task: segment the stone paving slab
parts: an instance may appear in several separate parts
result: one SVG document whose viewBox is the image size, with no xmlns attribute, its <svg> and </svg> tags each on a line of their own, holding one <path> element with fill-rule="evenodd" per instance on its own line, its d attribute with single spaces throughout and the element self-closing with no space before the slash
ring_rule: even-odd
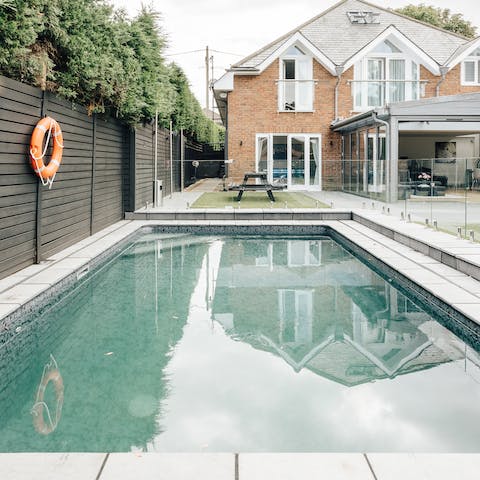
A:
<svg viewBox="0 0 480 480">
<path fill-rule="evenodd" d="M 235 480 L 235 455 L 231 453 L 220 454 L 198 453 L 164 453 L 160 454 L 152 453 L 111 453 L 98 480 L 229 480 Z"/>
<path fill-rule="evenodd" d="M 317 480 L 321 479 L 336 480 L 375 480 L 366 460 L 362 454 L 306 453 L 277 454 L 265 453 L 239 454 L 239 480 Z"/>
<path fill-rule="evenodd" d="M 101 453 L 0 453 L 0 480 L 96 480 L 97 476 L 101 469 L 106 454 Z"/>
<path fill-rule="evenodd" d="M 367 456 L 376 476 L 376 480 L 478 480 L 480 477 L 480 455 L 475 454 L 393 454 L 385 453 L 387 454 L 368 454 Z"/>
</svg>

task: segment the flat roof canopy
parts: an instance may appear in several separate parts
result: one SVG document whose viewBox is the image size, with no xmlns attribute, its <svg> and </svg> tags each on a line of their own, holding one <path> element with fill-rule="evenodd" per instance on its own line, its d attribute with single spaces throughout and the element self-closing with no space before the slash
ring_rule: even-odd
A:
<svg viewBox="0 0 480 480">
<path fill-rule="evenodd" d="M 445 132 L 450 131 L 468 133 L 480 131 L 480 93 L 475 93 L 427 98 L 413 101 L 395 103 L 383 108 L 379 108 L 358 114 L 349 118 L 332 123 L 331 128 L 334 132 L 347 133 L 365 127 L 378 125 L 376 118 L 386 121 L 393 119 L 399 121 L 399 131 L 420 131 L 430 132 L 434 131 Z"/>
</svg>

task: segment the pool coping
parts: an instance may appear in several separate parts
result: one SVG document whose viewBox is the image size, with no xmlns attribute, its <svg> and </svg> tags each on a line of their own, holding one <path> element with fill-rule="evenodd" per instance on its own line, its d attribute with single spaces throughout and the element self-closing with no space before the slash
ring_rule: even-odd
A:
<svg viewBox="0 0 480 480">
<path fill-rule="evenodd" d="M 321 229 L 327 228 L 341 236 L 352 248 L 367 255 L 370 263 L 378 262 L 396 272 L 403 278 L 450 306 L 476 325 L 480 325 L 480 283 L 465 265 L 476 265 L 480 273 L 480 245 L 439 232 L 432 231 L 421 225 L 401 222 L 387 215 L 381 215 L 376 212 L 352 211 L 345 217 L 345 212 L 328 212 L 328 214 L 340 213 L 339 220 L 281 219 L 226 220 L 222 219 L 208 220 L 191 219 L 175 220 L 123 220 L 83 240 L 51 257 L 40 264 L 30 266 L 0 281 L 0 331 L 20 326 L 17 321 L 54 295 L 60 289 L 65 288 L 84 276 L 104 259 L 121 248 L 124 243 L 144 226 L 164 227 L 167 232 L 204 233 L 215 232 L 263 234 L 268 233 L 287 234 L 322 234 Z M 456 260 L 455 267 L 463 266 L 462 270 L 454 267 L 452 259 Z M 464 250 L 473 253 L 465 255 Z"/>
</svg>

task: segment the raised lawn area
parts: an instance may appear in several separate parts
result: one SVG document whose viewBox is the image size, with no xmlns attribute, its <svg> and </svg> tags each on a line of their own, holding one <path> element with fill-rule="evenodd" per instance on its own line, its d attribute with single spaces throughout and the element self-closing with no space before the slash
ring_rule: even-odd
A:
<svg viewBox="0 0 480 480">
<path fill-rule="evenodd" d="M 238 192 L 232 191 L 230 192 L 214 192 L 204 193 L 195 203 L 191 205 L 191 208 L 223 208 L 227 207 L 240 208 L 259 208 L 263 209 L 268 208 L 330 208 L 329 206 L 310 197 L 301 193 L 274 192 L 275 202 L 272 203 L 265 192 L 245 192 L 240 202 L 236 200 Z"/>
</svg>

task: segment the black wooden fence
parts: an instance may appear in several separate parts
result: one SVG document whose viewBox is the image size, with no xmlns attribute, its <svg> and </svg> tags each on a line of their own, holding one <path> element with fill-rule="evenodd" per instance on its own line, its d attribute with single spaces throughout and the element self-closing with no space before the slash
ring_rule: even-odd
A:
<svg viewBox="0 0 480 480">
<path fill-rule="evenodd" d="M 94 115 L 89 116 L 86 110 L 51 94 L 13 80 L 0 76 L 0 279 L 55 253 L 123 218 L 125 211 L 131 211 L 153 201 L 154 143 L 154 126 L 148 126 L 131 130 L 117 120 Z M 36 123 L 44 115 L 55 117 L 62 129 L 65 146 L 61 165 L 51 189 L 42 186 L 30 167 L 28 158 L 30 138 Z M 170 194 L 171 184 L 170 165 L 174 165 L 173 190 L 179 190 L 179 162 L 171 162 L 169 131 L 158 129 L 158 178 L 162 179 L 165 193 Z M 174 158 L 179 158 L 178 150 L 174 148 Z"/>
</svg>

